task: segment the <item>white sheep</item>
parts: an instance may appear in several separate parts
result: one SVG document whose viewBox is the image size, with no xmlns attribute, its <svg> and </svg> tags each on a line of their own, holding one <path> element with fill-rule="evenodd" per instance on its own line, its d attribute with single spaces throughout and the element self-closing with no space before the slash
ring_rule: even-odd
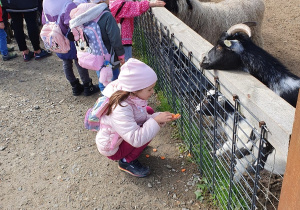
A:
<svg viewBox="0 0 300 210">
<path fill-rule="evenodd" d="M 205 39 L 214 45 L 217 41 L 221 33 L 226 30 L 233 25 L 244 22 L 249 22 L 253 21 L 256 22 L 256 26 L 252 28 L 253 36 L 253 42 L 262 47 L 263 46 L 263 42 L 261 30 L 264 13 L 265 9 L 264 0 L 224 0 L 220 2 L 216 3 L 212 2 L 202 2 L 198 0 L 165 0 L 166 4 L 165 7 Z"/>
</svg>

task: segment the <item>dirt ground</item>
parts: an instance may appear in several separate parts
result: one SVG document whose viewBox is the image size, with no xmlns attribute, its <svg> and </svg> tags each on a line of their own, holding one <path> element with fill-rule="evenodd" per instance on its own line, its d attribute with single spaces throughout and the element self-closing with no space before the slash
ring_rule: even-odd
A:
<svg viewBox="0 0 300 210">
<path fill-rule="evenodd" d="M 172 137 L 173 127 L 169 125 L 162 129 L 146 150 L 141 157 L 141 162 L 150 166 L 152 172 L 150 176 L 142 179 L 133 177 L 119 170 L 116 162 L 109 160 L 98 153 L 94 140 L 96 133 L 84 130 L 83 119 L 86 111 L 97 99 L 98 95 L 88 97 L 82 96 L 75 97 L 71 95 L 71 89 L 62 71 L 62 63 L 55 55 L 40 61 L 33 60 L 27 63 L 23 62 L 20 52 L 19 57 L 13 60 L 5 62 L 1 60 L 0 71 L 0 176 L 0 209 L 201 209 L 206 209 L 195 198 L 195 183 L 199 176 L 197 167 L 188 160 L 179 150 L 180 140 Z M 294 73 L 300 76 L 299 68 L 300 64 L 300 16 L 299 12 L 300 4 L 298 0 L 267 0 L 263 29 L 263 33 L 266 50 L 278 58 Z M 95 72 L 90 72 L 92 79 L 96 81 Z M 155 108 L 155 98 L 151 104 Z M 11 46 L 17 47 L 15 41 Z M 157 152 L 153 152 L 153 148 L 157 148 Z M 183 173 L 180 169 L 187 169 Z M 160 156 L 166 157 L 163 161 Z M 147 153 L 150 157 L 146 158 Z"/>
</svg>

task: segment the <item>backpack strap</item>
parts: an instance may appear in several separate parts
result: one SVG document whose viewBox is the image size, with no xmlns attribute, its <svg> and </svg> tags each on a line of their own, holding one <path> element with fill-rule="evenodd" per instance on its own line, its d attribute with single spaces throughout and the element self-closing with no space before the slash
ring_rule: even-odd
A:
<svg viewBox="0 0 300 210">
<path fill-rule="evenodd" d="M 109 11 L 105 10 L 101 12 L 98 18 L 96 18 L 96 23 L 99 21 L 103 14 L 107 13 Z M 100 46 L 102 52 L 104 52 L 102 44 L 98 45 Z M 105 57 L 103 53 L 104 59 Z M 99 27 L 100 27 L 100 26 L 99 25 Z M 102 65 L 102 67 L 103 67 L 103 66 Z"/>
<path fill-rule="evenodd" d="M 101 12 L 99 16 L 95 19 L 95 22 L 98 22 L 102 16 L 104 14 L 110 11 L 105 10 Z"/>
</svg>

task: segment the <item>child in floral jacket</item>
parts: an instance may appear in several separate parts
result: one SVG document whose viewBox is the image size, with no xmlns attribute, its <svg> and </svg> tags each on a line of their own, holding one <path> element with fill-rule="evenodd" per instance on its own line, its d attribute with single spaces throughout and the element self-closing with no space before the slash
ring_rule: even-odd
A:
<svg viewBox="0 0 300 210">
<path fill-rule="evenodd" d="M 156 0 L 155 2 L 150 2 L 146 0 L 139 1 L 125 0 L 110 0 L 110 9 L 112 14 L 115 18 L 117 22 L 121 24 L 121 33 L 122 43 L 124 47 L 125 53 L 125 61 L 132 57 L 132 40 L 134 28 L 134 17 L 140 16 L 141 15 L 147 11 L 150 7 L 163 7 L 165 4 L 165 2 L 160 0 Z"/>
</svg>

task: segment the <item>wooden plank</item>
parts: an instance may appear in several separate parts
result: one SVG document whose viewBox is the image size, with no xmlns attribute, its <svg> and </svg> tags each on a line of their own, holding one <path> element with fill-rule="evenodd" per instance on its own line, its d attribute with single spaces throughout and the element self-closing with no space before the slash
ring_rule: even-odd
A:
<svg viewBox="0 0 300 210">
<path fill-rule="evenodd" d="M 205 70 L 205 74 L 210 81 L 214 82 L 214 76 L 218 76 L 222 84 L 233 94 L 238 95 L 241 102 L 245 106 L 261 121 L 265 122 L 268 128 L 269 132 L 267 137 L 270 142 L 275 148 L 279 158 L 280 159 L 285 162 L 287 158 L 290 137 L 294 120 L 295 108 L 293 107 L 255 78 L 249 74 L 244 72 L 231 71 Z M 200 61 L 205 53 L 210 50 L 213 46 L 172 14 L 164 8 L 153 8 L 152 10 L 157 20 L 169 29 L 170 33 L 174 33 L 175 37 L 182 42 L 185 47 Z M 241 110 L 251 124 L 259 130 L 257 120 L 248 114 L 248 112 Z M 229 99 L 233 102 L 232 95 L 221 89 L 221 92 Z M 197 61 L 194 66 L 200 67 Z"/>
<path fill-rule="evenodd" d="M 295 210 L 299 209 L 300 205 L 300 173 L 299 175 L 300 167 L 300 152 L 299 154 L 300 148 L 300 96 L 298 96 L 298 101 L 296 109 L 295 118 L 295 122 L 293 128 L 293 133 L 291 137 L 290 146 L 287 159 L 287 164 L 280 196 L 279 205 L 278 209 L 281 210 L 289 209 L 290 210 Z"/>
</svg>

